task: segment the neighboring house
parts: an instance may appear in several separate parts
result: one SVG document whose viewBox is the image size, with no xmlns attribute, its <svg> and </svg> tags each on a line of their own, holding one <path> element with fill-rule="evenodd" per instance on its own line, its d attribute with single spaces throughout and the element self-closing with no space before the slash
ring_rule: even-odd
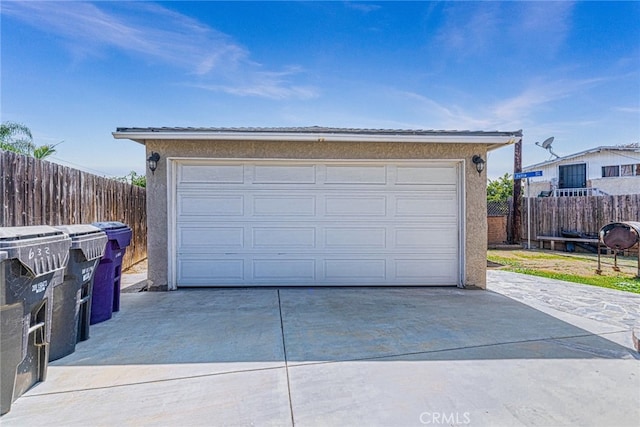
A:
<svg viewBox="0 0 640 427">
<path fill-rule="evenodd" d="M 640 194 L 640 143 L 621 146 L 602 146 L 522 168 L 524 172 L 541 170 L 544 174 L 540 177 L 530 178 L 530 192 L 533 197 L 540 195 L 545 196 L 578 196 Z"/>
<path fill-rule="evenodd" d="M 117 128 L 114 138 L 130 139 L 145 145 L 147 156 L 158 159 L 156 171 L 147 174 L 148 252 L 149 277 L 152 289 L 163 290 L 195 286 L 437 285 L 486 287 L 487 208 L 485 172 L 478 172 L 477 159 L 487 159 L 487 151 L 522 140 L 522 132 L 493 132 L 303 128 Z"/>
</svg>

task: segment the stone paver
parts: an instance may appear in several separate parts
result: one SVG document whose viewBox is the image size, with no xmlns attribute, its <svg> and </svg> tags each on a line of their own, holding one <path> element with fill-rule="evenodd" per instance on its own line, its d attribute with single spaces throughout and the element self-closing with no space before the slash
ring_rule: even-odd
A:
<svg viewBox="0 0 640 427">
<path fill-rule="evenodd" d="M 631 329 L 640 322 L 640 294 L 621 291 L 533 276 L 498 270 L 487 270 L 487 288 L 521 302 L 529 304 L 543 304 L 554 309 L 598 321 Z"/>
</svg>

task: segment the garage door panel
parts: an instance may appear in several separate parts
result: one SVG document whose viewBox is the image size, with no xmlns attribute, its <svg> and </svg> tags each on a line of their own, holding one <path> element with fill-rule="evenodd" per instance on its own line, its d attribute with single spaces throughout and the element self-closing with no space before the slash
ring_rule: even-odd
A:
<svg viewBox="0 0 640 427">
<path fill-rule="evenodd" d="M 317 259 L 280 256 L 269 258 L 252 258 L 248 256 L 242 259 L 232 256 L 212 255 L 211 258 L 193 259 L 179 261 L 179 269 L 182 279 L 181 286 L 222 286 L 244 284 L 264 285 L 301 284 L 321 283 L 335 285 L 379 285 L 400 282 L 405 285 L 417 284 L 422 285 L 450 285 L 457 275 L 454 258 L 400 258 L 394 259 L 368 258 L 364 255 L 358 258 L 337 258 L 325 259 L 319 264 Z"/>
<path fill-rule="evenodd" d="M 456 211 L 457 203 L 455 194 L 438 194 L 425 199 L 425 195 L 419 196 L 395 196 L 395 216 L 400 217 L 424 217 L 441 215 L 444 216 L 449 216 Z"/>
<path fill-rule="evenodd" d="M 244 165 L 240 164 L 236 165 L 218 165 L 196 164 L 183 164 L 179 166 L 178 173 L 179 182 L 184 183 L 204 183 L 227 184 L 240 184 L 244 183 Z"/>
<path fill-rule="evenodd" d="M 201 194 L 181 194 L 178 199 L 178 213 L 181 219 L 191 216 L 242 216 L 244 213 L 244 196 L 240 195 L 223 195 Z"/>
<path fill-rule="evenodd" d="M 201 251 L 204 249 L 210 251 L 234 249 L 242 249 L 245 247 L 244 242 L 244 227 L 194 227 L 182 226 L 178 235 L 178 243 L 182 251 Z"/>
<path fill-rule="evenodd" d="M 427 284 L 449 283 L 452 279 L 456 277 L 456 270 L 454 260 L 450 258 L 441 259 L 425 258 L 419 259 L 397 259 L 395 262 L 395 278 L 398 280 L 409 281 L 409 282 L 418 280 L 423 281 Z"/>
<path fill-rule="evenodd" d="M 420 167 L 410 166 L 398 166 L 396 169 L 396 185 L 414 185 L 418 184 L 441 185 L 451 184 L 455 186 L 457 183 L 457 174 L 455 168 L 446 167 L 424 166 Z"/>
<path fill-rule="evenodd" d="M 239 259 L 225 258 L 219 259 L 211 258 L 199 259 L 191 257 L 186 259 L 178 259 L 178 273 L 183 285 L 188 286 L 206 285 L 241 283 L 245 282 L 245 263 L 244 259 Z"/>
<path fill-rule="evenodd" d="M 279 217 L 283 216 L 306 217 L 312 217 L 316 215 L 316 196 L 283 196 L 279 194 L 277 195 L 253 195 L 253 214 L 256 216 L 266 216 Z"/>
<path fill-rule="evenodd" d="M 460 280 L 460 193 L 457 163 L 375 161 L 359 163 L 295 161 L 203 161 L 177 167 L 175 221 L 175 279 L 178 286 L 296 285 L 457 285 Z"/>
<path fill-rule="evenodd" d="M 255 259 L 253 262 L 253 277 L 256 282 L 268 281 L 272 284 L 275 279 L 280 283 L 284 283 L 293 281 L 302 282 L 306 282 L 315 281 L 316 275 L 316 263 L 315 259 L 293 259 L 278 258 L 274 259 Z"/>
<path fill-rule="evenodd" d="M 386 281 L 386 259 L 326 259 L 324 263 L 325 267 L 325 278 L 330 282 L 347 282 L 354 281 L 371 280 L 377 283 Z"/>
<path fill-rule="evenodd" d="M 254 167 L 254 173 L 253 184 L 270 184 L 274 183 L 279 184 L 316 184 L 316 165 L 296 166 L 287 166 L 283 165 L 263 166 L 258 165 Z"/>
<path fill-rule="evenodd" d="M 252 233 L 253 238 L 252 247 L 260 249 L 271 248 L 284 248 L 307 249 L 312 249 L 316 247 L 316 227 L 263 227 L 253 228 Z"/>
<path fill-rule="evenodd" d="M 385 227 L 378 227 L 328 227 L 324 229 L 324 247 L 327 249 L 353 249 L 361 251 L 363 248 L 372 249 L 387 249 L 387 243 L 386 236 L 387 232 Z"/>
<path fill-rule="evenodd" d="M 450 225 L 446 224 L 439 227 L 429 227 L 419 228 L 415 227 L 409 228 L 401 228 L 395 229 L 395 241 L 394 248 L 399 249 L 419 249 L 424 252 L 435 252 L 443 250 L 450 252 L 454 249 L 457 242 L 457 230 Z"/>
<path fill-rule="evenodd" d="M 387 183 L 387 168 L 384 166 L 365 166 L 339 165 L 332 166 L 326 166 L 326 173 L 325 184 L 331 184 L 335 185 L 342 184 L 348 185 L 361 184 L 374 184 L 378 185 Z"/>
<path fill-rule="evenodd" d="M 350 197 L 340 196 L 326 196 L 325 201 L 325 212 L 326 216 L 351 217 L 349 216 L 366 217 L 376 216 L 381 217 L 386 216 L 386 196 L 354 196 Z"/>
</svg>

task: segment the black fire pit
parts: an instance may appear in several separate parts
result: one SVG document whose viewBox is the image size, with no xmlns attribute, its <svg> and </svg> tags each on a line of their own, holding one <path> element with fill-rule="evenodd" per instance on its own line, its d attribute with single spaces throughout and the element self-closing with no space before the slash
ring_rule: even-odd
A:
<svg viewBox="0 0 640 427">
<path fill-rule="evenodd" d="M 626 221 L 628 222 L 616 222 L 608 224 L 601 228 L 599 235 L 600 242 L 610 249 L 614 250 L 614 270 L 619 271 L 617 264 L 617 255 L 618 251 L 631 248 L 640 242 L 640 222 Z M 598 249 L 598 269 L 595 271 L 599 274 L 601 273 L 600 252 Z M 638 268 L 637 277 L 640 277 L 640 246 L 638 252 Z"/>
</svg>

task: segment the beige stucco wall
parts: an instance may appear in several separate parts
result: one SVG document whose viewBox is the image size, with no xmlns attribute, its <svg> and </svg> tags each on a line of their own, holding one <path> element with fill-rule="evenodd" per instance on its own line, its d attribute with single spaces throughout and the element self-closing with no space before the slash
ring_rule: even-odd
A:
<svg viewBox="0 0 640 427">
<path fill-rule="evenodd" d="M 486 257 L 487 239 L 486 194 L 486 174 L 479 175 L 471 161 L 473 154 L 479 154 L 486 160 L 486 146 L 482 144 L 441 144 L 350 142 L 346 143 L 332 142 L 267 142 L 146 140 L 147 157 L 153 150 L 161 155 L 161 160 L 154 174 L 147 173 L 148 262 L 148 274 L 154 290 L 166 290 L 168 281 L 167 188 L 167 157 L 211 158 L 300 159 L 465 159 L 465 181 L 466 201 L 465 208 L 466 222 L 465 257 L 466 261 L 464 282 L 465 286 L 486 287 Z"/>
</svg>

